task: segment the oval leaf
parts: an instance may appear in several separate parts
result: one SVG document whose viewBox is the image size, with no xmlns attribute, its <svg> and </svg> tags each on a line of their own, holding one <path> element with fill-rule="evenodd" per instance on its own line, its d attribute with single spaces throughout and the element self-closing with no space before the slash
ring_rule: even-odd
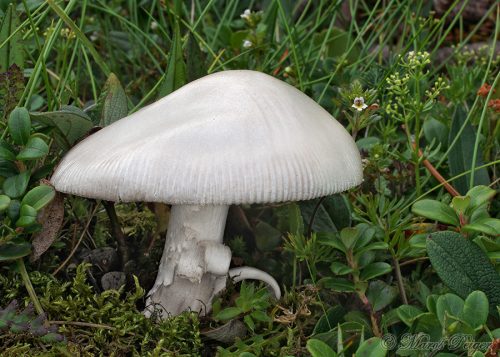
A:
<svg viewBox="0 0 500 357">
<path fill-rule="evenodd" d="M 21 107 L 17 107 L 10 113 L 8 121 L 8 128 L 11 136 L 14 142 L 18 145 L 23 145 L 27 143 L 29 139 L 31 127 L 31 122 L 29 113 L 27 109 Z"/>
<path fill-rule="evenodd" d="M 48 154 L 49 148 L 45 141 L 38 137 L 31 137 L 26 144 L 25 148 L 17 155 L 17 160 L 32 160 L 37 159 L 43 157 Z"/>
<path fill-rule="evenodd" d="M 22 204 L 32 206 L 35 210 L 39 210 L 45 206 L 54 198 L 56 193 L 53 187 L 46 185 L 42 185 L 32 189 L 24 196 L 22 200 Z"/>
<path fill-rule="evenodd" d="M 439 201 L 433 200 L 425 199 L 415 203 L 412 208 L 412 212 L 417 215 L 451 225 L 455 226 L 459 226 L 459 220 L 455 212 L 452 208 L 445 204 Z"/>
<path fill-rule="evenodd" d="M 16 198 L 23 195 L 27 187 L 29 182 L 30 174 L 27 170 L 17 175 L 9 177 L 4 181 L 3 186 L 3 190 L 5 194 L 12 198 Z"/>
<path fill-rule="evenodd" d="M 11 201 L 10 197 L 9 197 L 5 195 L 0 195 L 0 211 L 3 211 L 9 207 Z"/>
<path fill-rule="evenodd" d="M 20 243 L 8 243 L 1 246 L 0 251 L 0 261 L 8 261 L 18 259 L 23 257 L 29 255 L 31 251 L 31 247 L 30 243 L 26 242 Z"/>
<path fill-rule="evenodd" d="M 487 320 L 489 311 L 488 300 L 485 294 L 481 291 L 473 291 L 466 299 L 464 305 L 461 318 L 473 328 L 477 328 L 485 324 Z"/>
<path fill-rule="evenodd" d="M 333 351 L 334 350 L 330 347 L 324 342 L 320 340 L 316 339 L 312 339 L 308 340 L 306 345 L 307 349 L 311 355 L 313 357 L 322 357 L 329 356 L 334 357 L 338 355 Z"/>
</svg>

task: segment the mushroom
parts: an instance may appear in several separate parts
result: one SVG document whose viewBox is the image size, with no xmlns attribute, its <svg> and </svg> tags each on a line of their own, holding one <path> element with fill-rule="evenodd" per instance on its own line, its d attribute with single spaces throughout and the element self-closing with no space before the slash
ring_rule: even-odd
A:
<svg viewBox="0 0 500 357">
<path fill-rule="evenodd" d="M 332 116 L 314 101 L 292 86 L 269 75 L 249 70 L 235 70 L 215 73 L 194 81 L 156 102 L 122 119 L 86 138 L 66 154 L 50 179 L 56 190 L 85 197 L 124 202 L 140 201 L 170 203 L 172 207 L 164 250 L 155 284 L 148 294 L 147 316 L 151 313 L 153 304 L 161 308 L 161 313 L 178 314 L 187 309 L 208 312 L 213 296 L 225 286 L 227 278 L 262 280 L 270 286 L 279 299 L 280 287 L 269 274 L 250 267 L 230 269 L 231 251 L 223 242 L 223 234 L 229 205 L 307 200 L 347 190 L 361 183 L 362 173 L 360 154 L 351 136 Z"/>
</svg>

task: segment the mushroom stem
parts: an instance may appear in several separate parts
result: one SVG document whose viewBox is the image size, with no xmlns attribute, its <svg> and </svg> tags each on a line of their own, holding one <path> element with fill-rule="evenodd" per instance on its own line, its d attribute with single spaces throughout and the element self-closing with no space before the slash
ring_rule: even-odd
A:
<svg viewBox="0 0 500 357">
<path fill-rule="evenodd" d="M 177 205 L 172 207 L 164 250 L 155 284 L 149 293 L 145 313 L 148 317 L 158 307 L 163 315 L 167 314 L 176 315 L 185 310 L 200 311 L 204 309 L 209 310 L 209 304 L 213 296 L 217 279 L 227 276 L 231 259 L 231 250 L 222 243 L 224 230 L 229 206 L 225 205 L 212 206 L 182 205 Z"/>
</svg>

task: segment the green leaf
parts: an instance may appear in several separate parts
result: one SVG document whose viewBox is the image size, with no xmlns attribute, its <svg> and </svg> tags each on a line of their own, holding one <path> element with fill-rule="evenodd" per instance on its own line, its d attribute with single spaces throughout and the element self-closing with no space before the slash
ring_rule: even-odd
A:
<svg viewBox="0 0 500 357">
<path fill-rule="evenodd" d="M 0 43 L 4 45 L 0 49 L 0 72 L 6 72 L 12 64 L 16 64 L 20 68 L 24 68 L 24 54 L 22 42 L 22 31 L 16 31 L 20 26 L 18 17 L 13 4 L 11 4 L 7 9 L 3 17 L 0 29 Z"/>
<path fill-rule="evenodd" d="M 449 141 L 449 147 L 458 135 L 458 140 L 448 153 L 448 163 L 450 168 L 451 176 L 456 176 L 465 172 L 471 169 L 475 143 L 476 138 L 476 134 L 474 129 L 470 123 L 464 123 L 468 115 L 462 107 L 458 107 L 453 118 L 448 143 Z M 466 194 L 470 187 L 471 175 L 469 173 L 460 177 L 453 181 L 453 185 L 462 195 Z M 482 168 L 475 171 L 474 178 L 474 184 L 489 186 L 490 180 L 486 168 Z M 484 164 L 482 160 L 483 154 L 479 145 L 477 154 L 476 167 L 482 166 Z M 465 127 L 459 136 L 461 126 Z"/>
<path fill-rule="evenodd" d="M 250 315 L 245 315 L 243 319 L 244 322 L 252 332 L 253 331 L 255 330 L 255 323 Z"/>
<path fill-rule="evenodd" d="M 3 177 L 9 177 L 17 174 L 18 173 L 18 169 L 16 165 L 11 161 L 0 158 L 0 176 Z"/>
<path fill-rule="evenodd" d="M 340 239 L 346 248 L 348 250 L 354 247 L 360 235 L 358 229 L 353 227 L 347 227 L 349 228 L 344 228 L 340 233 Z"/>
<path fill-rule="evenodd" d="M 17 160 L 32 160 L 36 159 L 41 158 L 48 154 L 49 148 L 45 141 L 38 137 L 32 137 L 28 141 L 25 146 L 17 156 Z"/>
<path fill-rule="evenodd" d="M 301 214 L 300 207 L 297 203 L 292 203 L 288 205 L 288 217 L 290 234 L 291 233 L 295 235 L 303 235 L 304 233 L 304 228 L 303 219 Z"/>
<path fill-rule="evenodd" d="M 327 277 L 322 279 L 317 283 L 320 285 L 326 288 L 331 289 L 338 292 L 352 292 L 356 291 L 355 287 L 353 282 L 349 280 L 341 278 L 337 278 Z"/>
<path fill-rule="evenodd" d="M 18 145 L 22 145 L 26 144 L 30 136 L 31 122 L 29 113 L 26 108 L 21 107 L 17 107 L 9 114 L 8 125 L 8 129 L 13 141 Z"/>
<path fill-rule="evenodd" d="M 17 175 L 9 177 L 4 181 L 3 186 L 3 190 L 5 194 L 12 198 L 16 198 L 23 195 L 28 185 L 30 177 L 30 174 L 27 170 Z"/>
<path fill-rule="evenodd" d="M 83 137 L 93 126 L 93 124 L 89 117 L 81 110 L 72 106 L 63 106 L 60 111 L 37 113 L 31 113 L 31 119 L 55 129 L 56 139 L 57 143 L 64 149 L 67 150 L 77 141 Z"/>
<path fill-rule="evenodd" d="M 456 213 L 452 208 L 445 204 L 439 201 L 426 199 L 416 202 L 412 207 L 412 212 L 417 215 L 433 220 L 436 220 L 440 222 L 455 226 L 459 226 L 459 221 L 458 217 Z"/>
<path fill-rule="evenodd" d="M 31 206 L 26 204 L 22 204 L 21 206 L 20 213 L 21 216 L 37 217 L 37 210 Z"/>
<path fill-rule="evenodd" d="M 448 135 L 448 129 L 446 125 L 439 121 L 433 118 L 429 118 L 424 122 L 423 129 L 426 140 L 430 145 L 434 141 L 435 145 L 439 143 L 446 146 Z"/>
<path fill-rule="evenodd" d="M 316 339 L 309 339 L 307 342 L 306 347 L 308 351 L 311 355 L 313 357 L 336 357 L 337 353 L 323 341 Z"/>
<path fill-rule="evenodd" d="M 467 192 L 467 196 L 471 197 L 471 201 L 470 203 L 472 207 L 476 208 L 481 206 L 487 203 L 495 196 L 496 192 L 495 190 L 489 187 L 481 185 L 477 185 L 479 186 L 475 186 Z"/>
<path fill-rule="evenodd" d="M 31 253 L 31 244 L 27 242 L 15 243 L 10 242 L 0 246 L 0 261 L 8 261 L 18 259 L 28 255 Z"/>
<path fill-rule="evenodd" d="M 347 265 L 340 262 L 332 262 L 332 263 L 330 266 L 330 270 L 336 275 L 343 275 L 351 273 L 354 270 L 348 266 Z"/>
<path fill-rule="evenodd" d="M 351 215 L 352 215 L 349 203 L 345 196 L 341 194 L 337 194 L 326 197 L 323 201 L 322 204 L 332 221 L 335 226 L 338 230 L 351 226 Z"/>
<path fill-rule="evenodd" d="M 343 243 L 339 238 L 337 234 L 327 233 L 318 233 L 318 242 L 321 244 L 330 246 L 335 248 L 345 253 L 346 249 Z"/>
<path fill-rule="evenodd" d="M 343 321 L 343 318 L 346 313 L 345 309 L 341 305 L 337 305 L 328 309 L 325 314 L 323 314 L 317 322 L 315 326 L 313 331 L 313 335 L 330 331 L 332 329 L 336 326 Z"/>
<path fill-rule="evenodd" d="M 461 318 L 473 328 L 478 328 L 486 323 L 488 316 L 489 309 L 488 304 L 488 300 L 485 294 L 481 291 L 473 291 L 466 299 L 462 311 Z"/>
<path fill-rule="evenodd" d="M 16 161 L 16 154 L 14 153 L 14 149 L 11 145 L 6 142 L 2 140 L 1 142 L 0 140 L 0 159 L 12 161 Z"/>
<path fill-rule="evenodd" d="M 398 317 L 409 327 L 411 327 L 413 323 L 419 316 L 423 314 L 423 312 L 418 308 L 412 305 L 401 305 L 396 309 Z"/>
<path fill-rule="evenodd" d="M 382 281 L 378 280 L 370 282 L 368 290 L 366 295 L 371 304 L 374 311 L 379 311 L 383 309 L 389 305 L 398 295 L 398 290 L 396 287 L 389 285 Z"/>
<path fill-rule="evenodd" d="M 229 320 L 234 318 L 238 316 L 243 312 L 241 308 L 237 307 L 229 307 L 220 311 L 214 318 L 217 320 Z"/>
<path fill-rule="evenodd" d="M 465 212 L 469 206 L 472 199 L 468 196 L 455 196 L 457 197 L 453 197 L 452 201 L 451 206 L 457 213 L 458 214 L 465 214 Z"/>
<path fill-rule="evenodd" d="M 177 20 L 174 27 L 174 34 L 169 55 L 167 71 L 165 78 L 158 95 L 159 98 L 166 96 L 182 86 L 186 83 L 186 70 L 182 50 L 182 38 Z"/>
<path fill-rule="evenodd" d="M 207 72 L 205 68 L 205 58 L 204 54 L 201 50 L 199 45 L 196 40 L 193 34 L 189 31 L 186 47 L 186 72 L 187 82 L 191 82 L 204 76 Z"/>
<path fill-rule="evenodd" d="M 386 356 L 387 352 L 387 348 L 385 348 L 382 339 L 378 337 L 372 337 L 361 344 L 358 348 L 355 354 L 356 357 L 382 357 Z"/>
<path fill-rule="evenodd" d="M 103 127 L 107 126 L 120 119 L 128 115 L 128 110 L 127 97 L 119 80 L 115 74 L 111 72 L 105 84 L 101 95 L 102 107 L 100 125 Z"/>
<path fill-rule="evenodd" d="M 457 295 L 448 293 L 443 295 L 438 298 L 436 305 L 436 314 L 441 325 L 441 326 L 446 327 L 455 321 L 449 318 L 451 316 L 457 319 L 459 318 L 462 312 L 464 305 L 464 301 L 459 297 Z"/>
<path fill-rule="evenodd" d="M 23 204 L 31 206 L 38 211 L 49 203 L 55 196 L 55 191 L 53 187 L 46 185 L 40 185 L 30 190 L 23 198 L 21 202 Z"/>
<path fill-rule="evenodd" d="M 366 281 L 374 278 L 378 276 L 386 274 L 392 271 L 392 268 L 390 264 L 383 262 L 376 262 L 368 265 L 364 268 L 361 270 L 360 279 Z"/>
<path fill-rule="evenodd" d="M 477 232 L 487 234 L 487 235 L 498 236 L 500 235 L 500 219 L 487 217 L 488 218 L 483 218 L 473 223 L 463 226 L 463 230 L 471 232 Z"/>
<path fill-rule="evenodd" d="M 478 245 L 466 239 L 458 233 L 445 231 L 441 232 L 432 233 L 427 240 L 427 250 L 429 258 L 433 267 L 446 285 L 463 298 L 467 298 L 470 293 L 476 290 L 483 291 L 486 295 L 490 304 L 490 311 L 495 311 L 496 306 L 500 304 L 500 276 L 485 253 L 480 249 Z"/>
<path fill-rule="evenodd" d="M 29 215 L 25 216 L 21 215 L 19 219 L 16 222 L 16 226 L 19 227 L 27 227 L 33 225 L 35 222 L 36 224 L 36 217 L 30 216 Z"/>
<path fill-rule="evenodd" d="M 5 195 L 0 195 L 0 212 L 6 210 L 9 206 L 11 201 L 10 197 L 9 197 Z"/>
<path fill-rule="evenodd" d="M 263 322 L 267 322 L 271 321 L 271 319 L 267 314 L 262 311 L 258 310 L 254 310 L 250 315 L 252 318 L 258 321 Z"/>
</svg>

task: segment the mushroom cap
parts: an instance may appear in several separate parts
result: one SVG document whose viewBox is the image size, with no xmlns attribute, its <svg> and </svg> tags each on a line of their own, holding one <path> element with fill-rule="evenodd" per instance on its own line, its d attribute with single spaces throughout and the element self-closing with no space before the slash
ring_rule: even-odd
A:
<svg viewBox="0 0 500 357">
<path fill-rule="evenodd" d="M 154 103 L 102 129 L 79 143 L 65 155 L 52 176 L 51 181 L 56 190 L 85 197 L 124 202 L 141 201 L 177 204 L 216 205 L 222 204 L 263 203 L 304 200 L 344 191 L 362 182 L 362 170 L 360 154 L 351 136 L 332 116 L 313 100 L 292 86 L 269 75 L 249 70 L 235 70 L 215 73 L 192 82 Z"/>
</svg>

